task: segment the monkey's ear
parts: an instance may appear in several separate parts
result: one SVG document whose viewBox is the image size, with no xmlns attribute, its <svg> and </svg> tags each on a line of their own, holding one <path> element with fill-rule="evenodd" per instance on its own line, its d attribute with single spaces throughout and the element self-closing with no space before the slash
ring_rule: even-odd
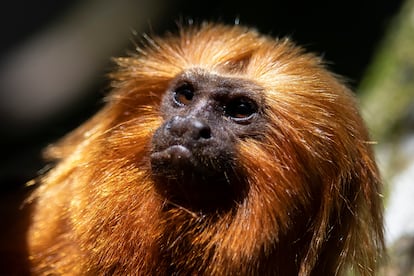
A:
<svg viewBox="0 0 414 276">
<path fill-rule="evenodd" d="M 335 254 L 339 257 L 336 263 L 324 269 L 337 273 L 347 264 L 359 264 L 351 269 L 361 275 L 372 275 L 370 269 L 378 267 L 380 263 L 378 259 L 385 248 L 383 240 L 381 181 L 372 153 L 366 142 L 362 141 L 355 145 L 356 153 L 352 161 L 353 165 L 351 171 L 338 172 L 338 178 L 332 182 L 331 186 L 327 185 L 322 198 L 321 210 L 316 222 L 311 244 L 305 260 L 302 264 L 301 271 L 306 273 L 317 262 L 318 250 L 320 255 L 325 254 Z"/>
<path fill-rule="evenodd" d="M 383 198 L 381 189 L 382 185 L 378 169 L 374 160 L 373 154 L 369 146 L 369 142 L 362 142 L 359 147 L 359 152 L 361 152 L 361 157 L 355 173 L 356 183 L 354 183 L 355 187 L 359 192 L 355 201 L 355 209 L 357 213 L 354 217 L 355 227 L 355 231 L 360 231 L 352 236 L 353 248 L 356 248 L 360 251 L 351 256 L 353 257 L 352 263 L 357 264 L 362 264 L 367 268 L 374 268 L 379 266 L 381 260 L 376 259 L 376 256 L 382 258 L 381 254 L 385 249 L 383 232 L 383 211 L 382 213 Z M 360 246 L 361 241 L 365 242 L 367 246 Z"/>
<path fill-rule="evenodd" d="M 355 272 L 359 271 L 360 275 L 372 275 L 370 269 L 378 268 L 381 262 L 382 254 L 385 249 L 383 233 L 383 219 L 382 206 L 381 183 L 378 170 L 375 164 L 372 154 L 369 150 L 367 145 L 363 145 L 364 148 L 360 159 L 352 176 L 353 176 L 347 192 L 351 191 L 349 200 L 343 208 L 346 208 L 345 214 L 351 218 L 342 222 L 339 216 L 337 224 L 341 223 L 345 224 L 344 230 L 339 233 L 339 238 L 344 238 L 344 245 L 340 256 L 347 256 L 346 262 L 350 264 L 355 264 L 352 268 Z"/>
<path fill-rule="evenodd" d="M 95 115 L 87 121 L 70 133 L 68 134 L 56 143 L 48 146 L 43 153 L 44 157 L 49 160 L 57 160 L 62 159 L 68 156 L 78 150 L 82 147 L 88 145 L 93 140 L 100 136 L 103 132 L 108 127 L 111 122 L 111 109 L 107 106 L 100 111 Z"/>
</svg>

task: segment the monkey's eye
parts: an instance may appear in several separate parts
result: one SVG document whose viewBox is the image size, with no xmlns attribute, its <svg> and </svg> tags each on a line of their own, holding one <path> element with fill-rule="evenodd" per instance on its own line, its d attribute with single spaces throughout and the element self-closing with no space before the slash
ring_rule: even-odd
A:
<svg viewBox="0 0 414 276">
<path fill-rule="evenodd" d="M 257 107 L 256 103 L 249 99 L 243 98 L 237 98 L 227 103 L 224 108 L 225 112 L 226 115 L 230 117 L 234 121 L 242 123 L 245 122 L 253 117 L 253 116 L 257 111 Z"/>
<path fill-rule="evenodd" d="M 186 105 L 190 104 L 194 96 L 194 89 L 190 84 L 186 83 L 184 83 L 176 88 L 174 91 L 174 93 L 173 98 L 175 103 L 180 106 Z"/>
</svg>

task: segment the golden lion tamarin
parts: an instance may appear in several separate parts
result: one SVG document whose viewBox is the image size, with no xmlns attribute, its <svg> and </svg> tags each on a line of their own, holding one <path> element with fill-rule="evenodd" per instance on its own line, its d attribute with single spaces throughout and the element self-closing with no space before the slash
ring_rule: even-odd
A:
<svg viewBox="0 0 414 276">
<path fill-rule="evenodd" d="M 113 90 L 105 107 L 95 116 L 60 142 L 46 149 L 48 158 L 58 160 L 56 167 L 46 174 L 32 198 L 34 205 L 33 220 L 27 236 L 33 274 L 95 275 L 338 275 L 350 268 L 362 275 L 374 275 L 383 249 L 381 187 L 368 136 L 351 92 L 337 77 L 325 69 L 320 58 L 301 49 L 287 39 L 276 40 L 244 27 L 205 23 L 200 25 L 181 28 L 178 35 L 169 34 L 164 38 L 148 38 L 136 55 L 116 59 L 120 69 L 112 74 Z"/>
</svg>

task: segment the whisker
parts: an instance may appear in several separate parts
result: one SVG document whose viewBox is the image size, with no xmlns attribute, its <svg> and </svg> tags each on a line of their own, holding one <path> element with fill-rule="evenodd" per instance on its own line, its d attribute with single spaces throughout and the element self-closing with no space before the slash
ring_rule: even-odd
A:
<svg viewBox="0 0 414 276">
<path fill-rule="evenodd" d="M 180 205 L 175 203 L 170 200 L 166 199 L 166 203 L 170 204 L 175 207 L 191 215 L 193 218 L 198 219 L 202 218 L 202 216 L 201 216 L 195 212 L 192 211 Z"/>
</svg>

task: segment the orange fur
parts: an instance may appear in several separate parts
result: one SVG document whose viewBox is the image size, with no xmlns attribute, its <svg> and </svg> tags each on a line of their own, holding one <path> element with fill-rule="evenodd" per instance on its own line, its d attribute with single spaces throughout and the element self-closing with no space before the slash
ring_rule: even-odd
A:
<svg viewBox="0 0 414 276">
<path fill-rule="evenodd" d="M 358 112 L 351 92 L 332 74 L 326 70 L 319 58 L 302 50 L 286 39 L 276 40 L 239 26 L 204 24 L 198 27 L 183 28 L 178 35 L 149 39 L 136 56 L 116 59 L 120 69 L 113 74 L 113 90 L 105 107 L 94 117 L 61 141 L 47 150 L 48 158 L 60 160 L 56 167 L 43 178 L 42 183 L 34 195 L 35 209 L 28 237 L 33 272 L 37 274 L 93 275 L 97 274 L 142 275 L 190 274 L 225 275 L 337 275 L 350 268 L 362 275 L 374 275 L 383 248 L 382 213 L 379 178 L 366 130 Z M 166 209 L 166 201 L 154 188 L 148 152 L 152 135 L 162 122 L 158 109 L 161 98 L 169 83 L 178 73 L 194 68 L 200 68 L 213 74 L 249 80 L 263 88 L 267 124 L 264 139 L 260 141 L 249 138 L 237 141 L 237 162 L 249 187 L 246 197 L 229 210 L 203 214 L 178 206 Z"/>
</svg>

